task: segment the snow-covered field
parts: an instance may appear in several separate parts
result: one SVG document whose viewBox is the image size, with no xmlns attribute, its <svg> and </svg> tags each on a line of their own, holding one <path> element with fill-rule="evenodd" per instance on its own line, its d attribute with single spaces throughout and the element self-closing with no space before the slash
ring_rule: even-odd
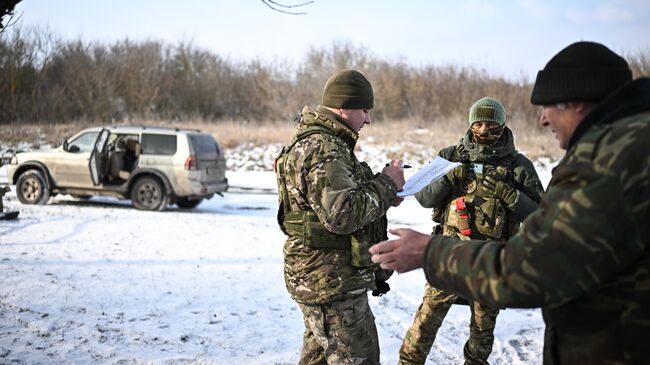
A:
<svg viewBox="0 0 650 365">
<path fill-rule="evenodd" d="M 287 294 L 282 276 L 282 247 L 284 239 L 276 224 L 277 195 L 272 192 L 258 193 L 240 190 L 204 202 L 193 211 L 182 211 L 172 207 L 162 212 L 137 211 L 126 201 L 107 198 L 95 198 L 88 202 L 77 201 L 68 196 L 56 197 L 46 206 L 27 206 L 19 203 L 13 191 L 5 197 L 5 208 L 20 211 L 19 220 L 0 222 L 0 364 L 294 364 L 298 362 L 304 328 L 300 311 Z M 425 281 L 422 270 L 395 276 L 389 280 L 392 290 L 382 298 L 371 297 L 371 306 L 377 320 L 383 364 L 396 364 L 400 344 L 420 301 Z M 507 309 L 498 316 L 494 349 L 490 359 L 491 364 L 541 364 L 544 325 L 539 310 Z M 468 336 L 469 312 L 467 306 L 454 306 L 445 320 L 429 357 L 430 364 L 462 364 L 462 348 Z M 431 228 L 429 210 L 422 208 L 409 196 L 402 205 L 389 211 L 390 227 L 411 227 L 427 233 Z M 228 177 L 232 186 L 275 189 L 274 173 L 261 171 L 230 171 Z M 547 163 L 539 170 L 542 181 L 547 184 L 550 170 Z M 0 167 L 0 183 L 6 182 L 6 170 Z"/>
</svg>

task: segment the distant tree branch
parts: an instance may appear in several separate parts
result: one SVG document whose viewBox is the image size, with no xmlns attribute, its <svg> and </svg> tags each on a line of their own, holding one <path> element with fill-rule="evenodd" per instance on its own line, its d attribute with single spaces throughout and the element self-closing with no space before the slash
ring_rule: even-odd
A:
<svg viewBox="0 0 650 365">
<path fill-rule="evenodd" d="M 273 0 L 261 0 L 264 4 L 273 10 L 286 14 L 293 15 L 303 15 L 307 12 L 297 12 L 285 10 L 283 9 L 291 9 L 301 7 L 314 3 L 314 1 L 309 1 L 297 4 L 283 4 Z"/>
<path fill-rule="evenodd" d="M 17 3 L 18 3 L 22 0 L 0 0 L 0 33 L 7 26 L 12 25 L 11 21 L 15 15 L 14 9 Z M 5 26 L 3 22 L 5 17 L 9 17 Z"/>
</svg>

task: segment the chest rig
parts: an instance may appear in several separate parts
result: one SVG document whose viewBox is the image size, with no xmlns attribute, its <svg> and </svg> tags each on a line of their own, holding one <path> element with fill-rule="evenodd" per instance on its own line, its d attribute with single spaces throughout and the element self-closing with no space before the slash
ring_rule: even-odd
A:
<svg viewBox="0 0 650 365">
<path fill-rule="evenodd" d="M 516 157 L 516 151 L 501 158 L 496 162 L 486 158 L 484 162 L 470 161 L 469 155 L 462 143 L 457 146 L 453 160 L 463 163 L 450 174 L 452 189 L 449 203 L 442 209 L 434 210 L 434 221 L 442 224 L 442 231 L 443 235 L 457 236 L 463 239 L 506 239 L 515 233 L 520 223 L 510 218 L 509 210 L 501 200 L 483 195 L 480 188 L 486 176 L 491 176 L 514 185 L 513 163 Z"/>
</svg>

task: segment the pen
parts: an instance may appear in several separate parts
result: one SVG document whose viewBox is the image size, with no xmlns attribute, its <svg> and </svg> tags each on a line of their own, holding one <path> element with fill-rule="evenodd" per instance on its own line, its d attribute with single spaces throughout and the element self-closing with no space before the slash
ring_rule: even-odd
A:
<svg viewBox="0 0 650 365">
<path fill-rule="evenodd" d="M 412 166 L 407 164 L 405 164 L 400 167 L 404 169 L 412 168 Z M 390 165 L 390 163 L 386 163 L 386 167 Z"/>
</svg>

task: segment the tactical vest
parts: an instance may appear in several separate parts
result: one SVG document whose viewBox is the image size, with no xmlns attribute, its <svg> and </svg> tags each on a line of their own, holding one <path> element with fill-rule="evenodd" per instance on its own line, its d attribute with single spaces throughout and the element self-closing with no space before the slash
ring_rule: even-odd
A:
<svg viewBox="0 0 650 365">
<path fill-rule="evenodd" d="M 433 220 L 442 224 L 442 235 L 457 236 L 463 240 L 476 239 L 495 239 L 504 240 L 515 234 L 520 224 L 516 219 L 510 219 L 509 210 L 501 200 L 482 195 L 480 188 L 485 176 L 489 175 L 514 185 L 513 163 L 517 155 L 516 151 L 502 158 L 497 165 L 469 161 L 468 154 L 462 143 L 456 147 L 455 155 L 452 160 L 459 160 L 463 164 L 451 173 L 453 177 L 451 199 L 444 209 L 435 209 L 433 213 Z"/>
<path fill-rule="evenodd" d="M 289 193 L 286 187 L 285 162 L 288 154 L 296 143 L 314 133 L 336 135 L 326 127 L 312 126 L 299 130 L 290 144 L 284 147 L 276 158 L 275 165 L 279 194 L 279 206 L 277 214 L 277 221 L 282 231 L 289 237 L 301 239 L 306 246 L 318 249 L 338 249 L 351 251 L 351 265 L 360 268 L 368 267 L 373 265 L 368 250 L 373 244 L 387 239 L 387 218 L 383 216 L 356 231 L 351 234 L 341 235 L 331 232 L 323 225 L 315 212 L 310 207 L 304 207 L 305 210 L 291 211 L 291 206 Z M 373 179 L 372 169 L 364 162 L 360 162 L 361 168 L 355 171 L 357 181 Z"/>
</svg>

